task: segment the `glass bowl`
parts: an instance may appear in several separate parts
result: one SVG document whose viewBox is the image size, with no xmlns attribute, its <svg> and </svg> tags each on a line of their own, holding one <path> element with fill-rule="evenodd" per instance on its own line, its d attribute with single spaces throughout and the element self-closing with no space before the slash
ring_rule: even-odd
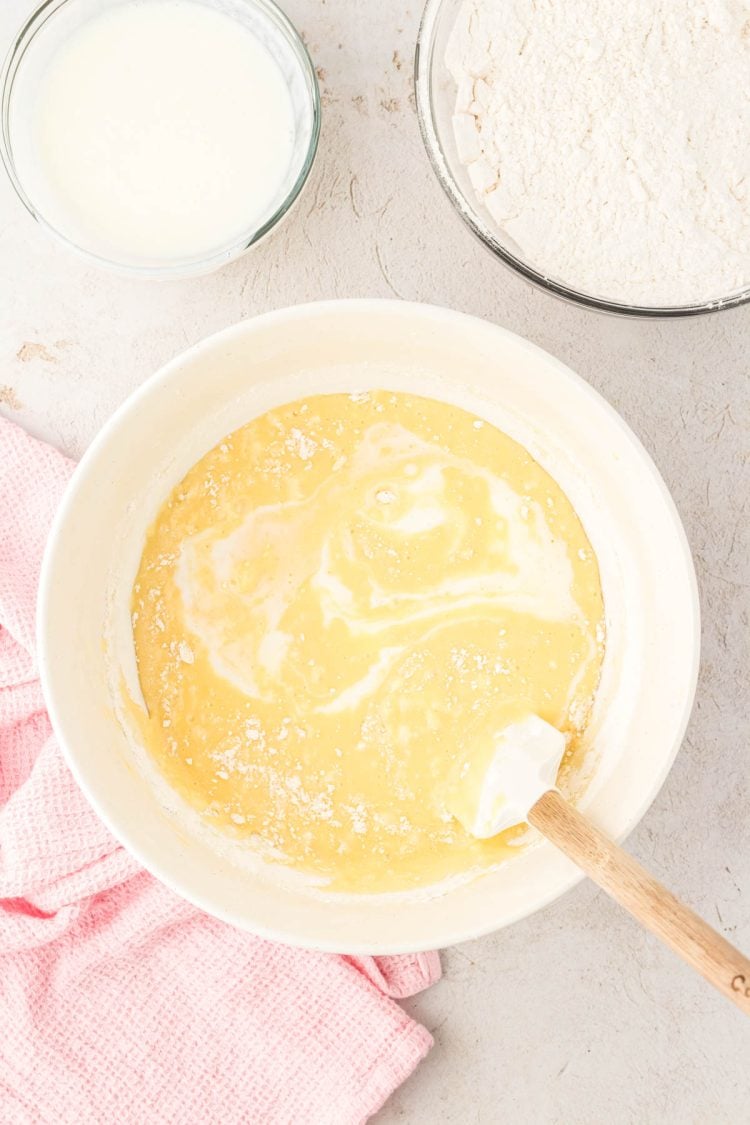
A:
<svg viewBox="0 0 750 1125">
<path fill-rule="evenodd" d="M 639 317 L 686 317 L 736 307 L 750 301 L 750 287 L 697 304 L 661 306 L 633 305 L 612 300 L 600 295 L 578 291 L 563 280 L 543 273 L 523 257 L 522 251 L 493 221 L 488 212 L 478 202 L 466 169 L 459 160 L 452 125 L 456 95 L 455 82 L 445 63 L 446 47 L 464 0 L 427 0 L 419 29 L 415 60 L 415 79 L 417 110 L 422 136 L 433 168 L 441 185 L 466 225 L 499 260 L 533 284 L 566 300 L 601 311 Z"/>
<path fill-rule="evenodd" d="M 321 113 L 319 87 L 311 59 L 296 29 L 272 0 L 199 0 L 207 6 L 222 11 L 250 29 L 276 60 L 286 80 L 292 99 L 295 122 L 295 140 L 290 166 L 271 210 L 229 242 L 191 257 L 120 258 L 104 255 L 61 232 L 46 216 L 23 181 L 14 150 L 14 132 L 18 141 L 19 130 L 14 127 L 14 111 L 29 101 L 46 64 L 63 41 L 83 23 L 102 12 L 121 4 L 123 0 L 46 0 L 33 13 L 15 37 L 0 74 L 0 155 L 17 195 L 32 217 L 55 237 L 95 264 L 133 276 L 173 279 L 209 273 L 245 252 L 279 224 L 290 210 L 306 182 L 317 150 Z"/>
</svg>

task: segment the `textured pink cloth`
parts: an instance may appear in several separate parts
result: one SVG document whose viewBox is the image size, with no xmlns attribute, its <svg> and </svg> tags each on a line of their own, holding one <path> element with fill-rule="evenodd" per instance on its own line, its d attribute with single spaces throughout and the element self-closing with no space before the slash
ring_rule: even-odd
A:
<svg viewBox="0 0 750 1125">
<path fill-rule="evenodd" d="M 4 1125 L 89 1125 L 152 1125 L 159 1124 L 338 1125 L 367 1120 L 428 1051 L 432 1038 L 393 1001 L 430 985 L 441 973 L 436 953 L 383 959 L 344 957 L 300 951 L 262 941 L 207 916 L 154 880 L 117 844 L 91 810 L 69 774 L 53 737 L 35 669 L 34 614 L 39 568 L 50 521 L 72 466 L 59 454 L 0 417 L 0 1122 Z"/>
</svg>

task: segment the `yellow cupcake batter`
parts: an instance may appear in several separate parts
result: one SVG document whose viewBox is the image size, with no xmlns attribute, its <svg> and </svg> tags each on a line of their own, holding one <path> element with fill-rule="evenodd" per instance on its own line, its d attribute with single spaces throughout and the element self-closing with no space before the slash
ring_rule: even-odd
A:
<svg viewBox="0 0 750 1125">
<path fill-rule="evenodd" d="M 411 395 L 376 392 L 316 396 L 281 407 L 245 425 L 204 456 L 171 494 L 149 532 L 133 592 L 133 627 L 141 686 L 149 714 L 143 725 L 147 747 L 173 788 L 213 823 L 287 864 L 323 879 L 329 889 L 372 893 L 429 885 L 456 873 L 489 867 L 506 856 L 516 829 L 494 840 L 474 841 L 446 811 L 446 792 L 456 767 L 491 738 L 509 707 L 524 707 L 571 734 L 567 762 L 574 759 L 597 686 L 603 653 L 603 606 L 597 562 L 577 516 L 560 488 L 521 446 L 487 423 L 453 406 Z"/>
</svg>

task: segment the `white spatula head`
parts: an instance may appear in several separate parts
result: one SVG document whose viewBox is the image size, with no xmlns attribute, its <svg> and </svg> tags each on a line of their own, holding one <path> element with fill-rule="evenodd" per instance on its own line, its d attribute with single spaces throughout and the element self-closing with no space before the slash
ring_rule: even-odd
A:
<svg viewBox="0 0 750 1125">
<path fill-rule="evenodd" d="M 454 780 L 447 802 L 449 810 L 470 834 L 479 838 L 490 838 L 511 827 L 526 821 L 530 810 L 543 793 L 554 787 L 566 746 L 566 735 L 535 714 L 523 713 L 512 721 L 498 728 L 489 748 L 476 747 L 476 753 L 461 765 Z"/>
</svg>

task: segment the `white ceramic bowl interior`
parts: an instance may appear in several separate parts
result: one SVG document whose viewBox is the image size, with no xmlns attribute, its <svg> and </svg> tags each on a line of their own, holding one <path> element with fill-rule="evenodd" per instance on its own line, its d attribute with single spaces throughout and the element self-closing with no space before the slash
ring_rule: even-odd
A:
<svg viewBox="0 0 750 1125">
<path fill-rule="evenodd" d="M 590 731 L 590 750 L 580 782 L 581 805 L 602 828 L 620 839 L 635 825 L 659 790 L 682 739 L 694 696 L 699 647 L 699 616 L 694 570 L 679 516 L 654 465 L 624 422 L 583 380 L 545 352 L 500 327 L 442 309 L 398 302 L 360 300 L 307 305 L 268 314 L 220 332 L 169 363 L 122 406 L 89 449 L 74 477 L 51 534 L 40 589 L 39 637 L 41 672 L 52 721 L 73 772 L 99 814 L 122 843 L 167 885 L 211 913 L 264 936 L 319 949 L 381 953 L 425 949 L 475 937 L 525 916 L 558 896 L 581 876 L 551 845 L 541 842 L 487 875 L 453 886 L 441 895 L 327 897 L 274 867 L 268 868 L 208 834 L 151 769 L 121 713 L 122 684 L 138 693 L 129 611 L 131 589 L 146 530 L 169 491 L 195 462 L 224 435 L 271 407 L 309 393 L 385 388 L 429 395 L 471 409 L 521 441 L 562 485 L 581 517 L 599 559 L 606 604 L 608 638 L 603 678 Z"/>
</svg>

